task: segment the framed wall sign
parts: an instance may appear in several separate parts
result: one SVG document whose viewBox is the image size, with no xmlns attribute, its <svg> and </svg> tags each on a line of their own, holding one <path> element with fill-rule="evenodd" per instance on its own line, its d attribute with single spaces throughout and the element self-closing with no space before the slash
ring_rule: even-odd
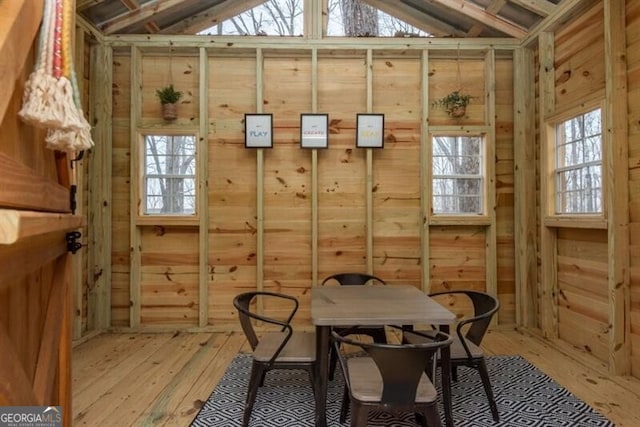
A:
<svg viewBox="0 0 640 427">
<path fill-rule="evenodd" d="M 356 146 L 362 148 L 383 148 L 384 138 L 384 114 L 357 114 Z"/>
<path fill-rule="evenodd" d="M 301 114 L 300 129 L 300 146 L 303 148 L 328 148 L 328 114 Z"/>
<path fill-rule="evenodd" d="M 271 148 L 273 145 L 273 133 L 272 114 L 245 114 L 244 126 L 245 136 L 245 148 Z"/>
</svg>

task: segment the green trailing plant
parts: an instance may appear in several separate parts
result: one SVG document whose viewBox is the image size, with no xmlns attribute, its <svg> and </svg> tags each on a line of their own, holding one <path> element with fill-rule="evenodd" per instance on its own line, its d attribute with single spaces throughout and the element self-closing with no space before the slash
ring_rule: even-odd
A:
<svg viewBox="0 0 640 427">
<path fill-rule="evenodd" d="M 450 93 L 446 96 L 437 100 L 432 103 L 433 106 L 443 108 L 447 112 L 449 116 L 456 117 L 460 117 L 464 115 L 466 111 L 466 107 L 470 102 L 472 98 L 469 94 L 465 94 L 458 90 L 457 90 Z"/>
<path fill-rule="evenodd" d="M 179 91 L 175 91 L 173 84 L 169 84 L 161 89 L 157 89 L 156 92 L 157 95 L 160 100 L 161 104 L 174 104 L 180 100 L 183 94 Z"/>
</svg>

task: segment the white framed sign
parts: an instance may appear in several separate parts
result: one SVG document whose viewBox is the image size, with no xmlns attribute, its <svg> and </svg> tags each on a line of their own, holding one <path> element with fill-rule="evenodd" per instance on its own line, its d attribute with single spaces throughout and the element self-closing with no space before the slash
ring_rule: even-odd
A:
<svg viewBox="0 0 640 427">
<path fill-rule="evenodd" d="M 245 148 L 272 148 L 273 144 L 273 127 L 272 114 L 245 114 L 244 126 L 245 136 Z"/>
<path fill-rule="evenodd" d="M 356 146 L 360 148 L 383 148 L 384 140 L 384 114 L 357 114 Z"/>
<path fill-rule="evenodd" d="M 301 148 L 328 148 L 328 114 L 301 114 L 300 129 L 300 144 Z"/>
</svg>

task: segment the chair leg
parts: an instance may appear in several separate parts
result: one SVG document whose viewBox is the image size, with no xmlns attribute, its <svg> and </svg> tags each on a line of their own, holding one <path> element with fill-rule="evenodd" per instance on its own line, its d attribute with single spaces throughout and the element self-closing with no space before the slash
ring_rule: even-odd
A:
<svg viewBox="0 0 640 427">
<path fill-rule="evenodd" d="M 266 376 L 266 371 L 265 369 L 262 373 L 260 380 L 259 386 L 262 387 L 264 386 L 264 384 Z"/>
<path fill-rule="evenodd" d="M 351 410 L 351 427 L 366 427 L 368 419 L 368 411 L 367 407 L 359 403 L 353 402 Z"/>
<path fill-rule="evenodd" d="M 493 393 L 488 372 L 484 358 L 483 358 L 478 361 L 477 365 L 479 373 L 481 377 L 484 389 L 487 397 L 494 421 L 497 422 L 499 421 L 499 415 L 497 407 Z"/>
<path fill-rule="evenodd" d="M 451 370 L 451 377 L 453 381 L 457 382 L 458 380 L 458 374 L 457 369 L 458 367 L 454 365 L 452 365 Z"/>
<path fill-rule="evenodd" d="M 265 371 L 262 366 L 254 362 L 252 366 L 246 400 L 245 405 L 242 426 L 247 427 L 249 423 L 252 411 L 255 401 L 259 387 L 260 382 L 262 378 L 264 378 Z"/>
<path fill-rule="evenodd" d="M 415 415 L 415 421 L 418 426 L 425 427 L 430 427 L 427 423 L 427 422 L 426 418 L 424 414 L 420 412 L 416 412 Z"/>
<path fill-rule="evenodd" d="M 442 427 L 440 417 L 437 409 L 437 405 L 434 404 L 425 409 L 424 416 L 427 422 L 426 425 L 429 427 Z"/>
<path fill-rule="evenodd" d="M 345 384 L 343 391 L 342 402 L 341 406 L 340 419 L 340 423 L 344 423 L 346 420 L 347 414 L 349 410 L 350 400 L 349 391 L 347 386 Z"/>
<path fill-rule="evenodd" d="M 335 352 L 335 350 L 333 346 L 331 346 L 329 352 L 329 379 L 331 382 L 334 378 L 337 365 L 337 356 Z"/>
<path fill-rule="evenodd" d="M 308 370 L 308 372 L 312 389 L 314 395 L 314 399 L 317 396 L 316 383 L 315 366 L 311 366 Z"/>
</svg>

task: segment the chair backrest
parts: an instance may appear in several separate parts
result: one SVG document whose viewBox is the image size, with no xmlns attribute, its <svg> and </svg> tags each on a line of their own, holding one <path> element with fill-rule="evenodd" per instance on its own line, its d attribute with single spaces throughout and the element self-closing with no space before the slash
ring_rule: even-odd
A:
<svg viewBox="0 0 640 427">
<path fill-rule="evenodd" d="M 483 339 L 494 315 L 498 310 L 500 306 L 499 301 L 493 296 L 484 292 L 468 290 L 459 290 L 457 291 L 447 291 L 430 294 L 430 296 L 463 294 L 467 296 L 472 302 L 474 309 L 474 314 L 472 317 L 464 318 L 457 324 L 457 331 L 461 338 L 464 336 L 468 340 L 479 346 Z M 466 325 L 470 325 L 467 331 L 463 334 L 461 329 Z"/>
<path fill-rule="evenodd" d="M 254 319 L 270 324 L 280 326 L 282 332 L 286 333 L 282 342 L 279 347 L 275 351 L 271 360 L 275 360 L 290 338 L 293 332 L 292 328 L 290 324 L 298 308 L 298 300 L 294 297 L 283 294 L 264 291 L 254 291 L 240 294 L 235 297 L 233 301 L 233 306 L 237 309 L 240 323 L 244 333 L 253 351 L 257 347 L 259 340 L 252 321 Z M 270 299 L 290 302 L 290 309 L 286 314 L 283 319 L 278 319 L 259 314 L 252 310 L 252 300 L 257 297 L 261 297 L 264 301 Z"/>
<path fill-rule="evenodd" d="M 451 345 L 452 339 L 449 335 L 439 332 L 429 338 L 429 342 L 414 344 L 384 344 L 358 341 L 341 335 L 333 330 L 334 347 L 338 355 L 346 382 L 349 378 L 348 369 L 345 355 L 341 351 L 341 342 L 361 348 L 372 358 L 379 370 L 383 383 L 381 404 L 406 404 L 415 402 L 417 388 L 422 377 L 437 352 L 444 347 Z"/>
<path fill-rule="evenodd" d="M 364 273 L 337 273 L 339 274 L 334 274 L 327 277 L 322 281 L 321 285 L 325 285 L 328 281 L 334 280 L 342 286 L 363 285 L 369 282 L 378 282 L 381 284 L 386 285 L 385 281 L 378 277 Z"/>
</svg>

